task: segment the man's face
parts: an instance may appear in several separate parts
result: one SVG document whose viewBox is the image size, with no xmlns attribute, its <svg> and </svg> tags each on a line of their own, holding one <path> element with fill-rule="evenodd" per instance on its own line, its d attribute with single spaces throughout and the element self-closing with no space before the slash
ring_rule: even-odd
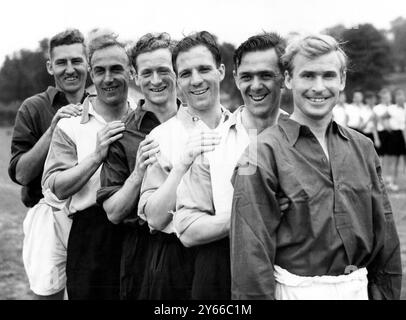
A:
<svg viewBox="0 0 406 320">
<path fill-rule="evenodd" d="M 278 66 L 278 58 L 274 48 L 266 50 L 245 53 L 242 58 L 239 66 L 234 74 L 235 81 L 237 86 L 240 91 L 246 107 L 249 112 L 256 117 L 265 118 L 271 116 L 272 112 L 279 108 L 279 104 L 283 77 Z"/>
<path fill-rule="evenodd" d="M 375 106 L 376 102 L 376 97 L 374 96 L 369 96 L 371 97 L 367 97 L 365 100 L 367 105 L 371 107 Z"/>
<path fill-rule="evenodd" d="M 117 105 L 127 101 L 128 89 L 130 79 L 132 70 L 130 66 L 128 57 L 125 52 L 124 49 L 118 46 L 113 46 L 95 51 L 92 57 L 91 66 L 91 76 L 96 88 L 97 94 L 99 99 L 108 105 Z"/>
<path fill-rule="evenodd" d="M 292 75 L 286 72 L 285 83 L 288 89 L 292 89 L 294 101 L 295 109 L 305 116 L 314 120 L 320 120 L 331 116 L 332 109 L 337 103 L 340 92 L 345 88 L 345 76 L 340 73 L 341 63 L 336 52 L 331 52 L 310 60 L 301 54 L 296 55 L 293 60 L 293 68 Z"/>
<path fill-rule="evenodd" d="M 391 95 L 389 91 L 384 91 L 380 94 L 381 102 L 382 104 L 389 105 L 391 102 Z"/>
<path fill-rule="evenodd" d="M 403 91 L 397 91 L 395 96 L 396 104 L 401 105 L 403 105 L 405 102 L 405 95 Z"/>
<path fill-rule="evenodd" d="M 87 62 L 83 45 L 79 43 L 57 46 L 52 49 L 51 56 L 51 60 L 47 62 L 47 68 L 49 73 L 54 76 L 56 88 L 67 93 L 74 94 L 81 90 L 83 90 L 85 86 L 87 74 Z"/>
<path fill-rule="evenodd" d="M 162 105 L 167 103 L 176 93 L 176 77 L 172 67 L 171 52 L 167 49 L 163 48 L 141 54 L 136 58 L 137 72 L 136 82 L 140 87 L 145 99 L 156 105 Z"/>
<path fill-rule="evenodd" d="M 362 93 L 357 91 L 358 92 L 354 92 L 353 97 L 353 103 L 356 104 L 362 104 L 363 100 L 363 95 Z"/>
<path fill-rule="evenodd" d="M 185 99 L 190 107 L 199 111 L 203 111 L 211 109 L 219 102 L 220 92 L 220 82 L 224 79 L 225 71 L 224 65 L 221 65 L 217 68 L 213 55 L 205 46 L 199 45 L 179 54 L 176 60 L 177 71 L 178 73 L 178 83 L 179 87 L 182 92 Z"/>
</svg>

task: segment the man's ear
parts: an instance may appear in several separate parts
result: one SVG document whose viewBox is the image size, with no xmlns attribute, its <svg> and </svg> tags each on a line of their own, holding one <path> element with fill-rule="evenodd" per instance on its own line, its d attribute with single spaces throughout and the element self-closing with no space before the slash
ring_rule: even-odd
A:
<svg viewBox="0 0 406 320">
<path fill-rule="evenodd" d="M 52 64 L 50 60 L 47 60 L 46 63 L 47 72 L 52 76 L 54 75 L 54 70 L 53 72 Z"/>
<path fill-rule="evenodd" d="M 345 87 L 346 81 L 346 71 L 342 71 L 341 76 L 340 91 L 343 91 Z"/>
<path fill-rule="evenodd" d="M 292 89 L 292 84 L 291 86 L 292 79 L 288 71 L 285 71 L 284 78 L 284 84 L 286 88 L 290 90 Z M 283 86 L 283 83 L 282 84 Z"/>
<path fill-rule="evenodd" d="M 236 70 L 233 70 L 233 75 L 236 87 L 238 88 L 239 91 L 240 89 L 239 83 L 238 79 L 238 76 Z"/>
<path fill-rule="evenodd" d="M 220 64 L 219 68 L 218 69 L 218 70 L 220 74 L 220 82 L 224 79 L 225 75 L 225 66 L 224 64 Z"/>
</svg>

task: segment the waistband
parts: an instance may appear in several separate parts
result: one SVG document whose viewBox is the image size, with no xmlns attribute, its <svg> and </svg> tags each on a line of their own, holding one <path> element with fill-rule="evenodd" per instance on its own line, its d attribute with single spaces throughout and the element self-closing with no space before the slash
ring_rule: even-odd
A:
<svg viewBox="0 0 406 320">
<path fill-rule="evenodd" d="M 283 284 L 289 286 L 298 287 L 302 287 L 311 286 L 317 284 L 336 284 L 350 282 L 358 280 L 367 280 L 367 268 L 362 268 L 358 269 L 349 274 L 334 276 L 325 275 L 321 276 L 301 276 L 293 274 L 279 266 L 275 265 L 274 268 L 274 273 L 275 279 L 278 283 Z"/>
</svg>

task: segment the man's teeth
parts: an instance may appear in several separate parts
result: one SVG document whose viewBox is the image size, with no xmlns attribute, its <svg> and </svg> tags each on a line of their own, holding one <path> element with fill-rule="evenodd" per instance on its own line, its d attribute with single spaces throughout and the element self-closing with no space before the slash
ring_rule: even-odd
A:
<svg viewBox="0 0 406 320">
<path fill-rule="evenodd" d="M 68 81 L 73 81 L 79 79 L 76 77 L 68 77 L 64 79 Z"/>
<path fill-rule="evenodd" d="M 115 90 L 117 88 L 113 87 L 111 88 L 104 88 L 104 90 L 110 92 Z"/>
<path fill-rule="evenodd" d="M 192 91 L 192 94 L 196 95 L 200 95 L 204 93 L 208 90 L 208 88 L 206 89 L 199 90 L 195 91 Z"/>
<path fill-rule="evenodd" d="M 154 92 L 161 92 L 167 87 L 163 87 L 159 88 L 151 88 L 151 91 Z"/>
<path fill-rule="evenodd" d="M 254 96 L 251 95 L 250 97 L 255 101 L 260 101 L 264 99 L 266 95 Z"/>
<path fill-rule="evenodd" d="M 325 98 L 309 98 L 309 100 L 311 100 L 312 102 L 321 103 L 319 102 L 323 102 L 327 99 Z"/>
</svg>

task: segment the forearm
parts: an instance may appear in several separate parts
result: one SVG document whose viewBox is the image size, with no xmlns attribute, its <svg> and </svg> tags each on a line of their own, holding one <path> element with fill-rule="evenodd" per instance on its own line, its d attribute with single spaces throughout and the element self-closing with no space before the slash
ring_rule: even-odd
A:
<svg viewBox="0 0 406 320">
<path fill-rule="evenodd" d="M 213 215 L 215 216 L 208 215 L 204 215 L 195 221 L 183 231 L 179 238 L 183 245 L 189 247 L 200 245 L 212 242 L 226 237 L 229 235 L 230 227 L 230 217 L 226 215 Z"/>
<path fill-rule="evenodd" d="M 94 152 L 87 157 L 80 163 L 70 168 L 56 173 L 53 185 L 53 191 L 56 196 L 61 200 L 66 199 L 74 194 L 80 190 L 89 180 L 99 167 L 101 165 L 102 161 Z"/>
<path fill-rule="evenodd" d="M 142 180 L 142 178 L 136 175 L 135 171 L 127 178 L 122 188 L 115 193 L 109 198 L 103 202 L 103 207 L 107 214 L 109 220 L 113 223 L 118 224 L 124 219 L 132 212 L 137 209 L 137 207 Z"/>
<path fill-rule="evenodd" d="M 27 185 L 33 180 L 40 175 L 43 169 L 45 161 L 49 148 L 52 136 L 52 132 L 49 128 L 31 149 L 27 152 L 21 156 L 17 163 L 16 168 L 16 180 L 22 185 Z"/>
<path fill-rule="evenodd" d="M 163 230 L 172 219 L 172 214 L 168 212 L 176 209 L 176 196 L 177 188 L 185 172 L 184 168 L 178 167 L 174 167 L 169 174 L 165 181 L 148 199 L 145 206 L 144 212 L 147 218 L 148 224 L 153 228 L 157 230 Z"/>
</svg>

